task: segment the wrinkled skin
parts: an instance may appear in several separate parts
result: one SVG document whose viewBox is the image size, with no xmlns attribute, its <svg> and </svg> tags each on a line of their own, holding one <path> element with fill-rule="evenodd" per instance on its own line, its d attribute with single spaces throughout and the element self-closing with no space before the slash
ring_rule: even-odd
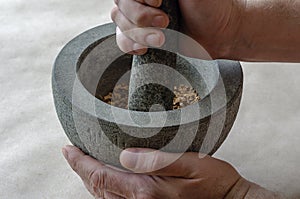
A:
<svg viewBox="0 0 300 199">
<path fill-rule="evenodd" d="M 199 198 L 212 199 L 224 198 L 226 195 L 238 181 L 243 180 L 234 168 L 226 162 L 207 156 L 199 157 L 199 153 L 186 153 L 181 156 L 174 154 L 165 153 L 148 149 L 129 149 L 121 153 L 120 160 L 123 166 L 133 172 L 121 170 L 105 164 L 86 155 L 77 148 L 73 146 L 68 146 L 63 149 L 64 155 L 72 168 L 81 178 L 91 194 L 97 198 L 104 198 L 108 199 L 123 198 L 129 199 L 136 198 L 158 199 L 165 198 L 170 198 L 174 199 L 178 198 L 199 199 Z M 162 169 L 163 164 L 175 158 L 176 161 Z"/>
</svg>

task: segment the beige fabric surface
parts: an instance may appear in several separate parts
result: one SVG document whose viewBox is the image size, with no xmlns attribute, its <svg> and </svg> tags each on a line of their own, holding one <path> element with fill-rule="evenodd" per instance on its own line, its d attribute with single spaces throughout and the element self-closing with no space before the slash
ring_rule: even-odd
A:
<svg viewBox="0 0 300 199">
<path fill-rule="evenodd" d="M 80 33 L 90 28 L 110 21 L 110 10 L 113 5 L 113 0 L 90 0 L 86 1 L 74 0 L 0 0 L 0 58 L 1 62 L 0 75 L 0 199 L 26 199 L 55 198 L 59 199 L 92 198 L 85 189 L 80 180 L 72 171 L 66 163 L 61 154 L 61 147 L 69 143 L 58 121 L 54 108 L 51 91 L 51 67 L 59 51 L 67 42 Z M 231 162 L 245 177 L 270 189 L 284 192 L 291 197 L 300 198 L 300 145 L 300 77 L 300 64 L 265 63 L 249 64 L 244 62 L 245 81 L 244 94 L 238 118 L 229 137 L 215 156 Z"/>
</svg>

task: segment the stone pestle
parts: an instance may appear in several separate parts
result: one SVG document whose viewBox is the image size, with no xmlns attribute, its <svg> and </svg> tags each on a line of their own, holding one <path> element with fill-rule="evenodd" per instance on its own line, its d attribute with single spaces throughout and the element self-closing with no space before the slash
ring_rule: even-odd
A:
<svg viewBox="0 0 300 199">
<path fill-rule="evenodd" d="M 173 110 L 173 97 L 174 99 L 173 88 L 176 80 L 172 79 L 167 70 L 162 70 L 163 66 L 167 66 L 176 71 L 176 61 L 177 57 L 176 53 L 170 52 L 166 50 L 157 49 L 153 48 L 149 48 L 146 54 L 133 56 L 131 74 L 129 88 L 129 96 L 128 106 L 130 110 L 147 112 L 152 111 Z M 170 22 L 167 28 L 175 31 L 179 31 L 179 11 L 178 0 L 164 0 L 160 8 L 162 10 L 169 16 Z M 164 46 L 164 49 L 177 49 L 177 39 L 174 34 L 170 35 L 170 31 L 164 31 L 166 39 Z M 160 106 L 153 106 L 158 105 Z"/>
</svg>

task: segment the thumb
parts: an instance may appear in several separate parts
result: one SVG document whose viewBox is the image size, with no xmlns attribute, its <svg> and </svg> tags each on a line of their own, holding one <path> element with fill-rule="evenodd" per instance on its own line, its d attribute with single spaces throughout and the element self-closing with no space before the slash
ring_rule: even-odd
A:
<svg viewBox="0 0 300 199">
<path fill-rule="evenodd" d="M 168 153 L 157 150 L 150 149 L 134 148 L 123 150 L 120 156 L 120 161 L 123 166 L 124 167 L 134 172 L 139 173 L 146 173 L 149 175 L 153 175 L 174 177 L 193 178 L 193 173 L 195 169 L 199 163 L 199 157 L 198 153 Z"/>
</svg>

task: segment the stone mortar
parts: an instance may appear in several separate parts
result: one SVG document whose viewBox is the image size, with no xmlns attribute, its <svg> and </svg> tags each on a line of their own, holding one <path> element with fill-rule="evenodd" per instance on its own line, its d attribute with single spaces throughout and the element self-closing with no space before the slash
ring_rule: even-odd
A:
<svg viewBox="0 0 300 199">
<path fill-rule="evenodd" d="M 119 160 L 119 154 L 123 149 L 131 147 L 146 147 L 171 152 L 182 152 L 189 151 L 213 154 L 225 140 L 236 118 L 242 94 L 243 82 L 243 73 L 239 62 L 226 60 L 208 61 L 197 60 L 180 56 L 184 60 L 190 61 L 194 67 L 188 68 L 178 66 L 178 72 L 185 77 L 188 81 L 199 93 L 201 100 L 197 103 L 178 110 L 172 110 L 164 112 L 143 112 L 121 109 L 105 103 L 95 97 L 96 94 L 104 95 L 113 89 L 117 82 L 129 83 L 132 60 L 132 56 L 123 54 L 119 49 L 115 41 L 115 24 L 106 24 L 87 31 L 76 37 L 65 46 L 59 54 L 54 64 L 52 78 L 52 86 L 55 105 L 58 117 L 67 136 L 73 144 L 95 158 L 109 164 L 121 167 Z M 149 124 L 144 127 L 139 124 Z M 139 123 L 133 122 L 132 118 Z"/>
</svg>

